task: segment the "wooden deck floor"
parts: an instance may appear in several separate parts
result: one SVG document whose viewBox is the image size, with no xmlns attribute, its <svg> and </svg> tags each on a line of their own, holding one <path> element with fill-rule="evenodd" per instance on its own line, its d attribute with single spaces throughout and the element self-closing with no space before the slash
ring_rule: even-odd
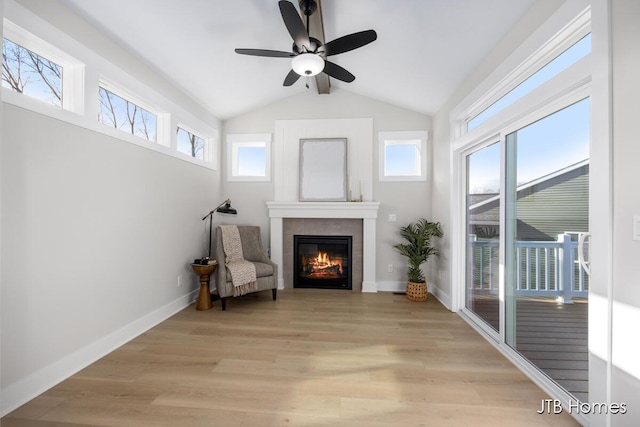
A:
<svg viewBox="0 0 640 427">
<path fill-rule="evenodd" d="M 550 298 L 518 298 L 516 304 L 516 344 L 515 349 L 528 359 L 542 371 L 580 401 L 588 402 L 588 303 L 584 300 L 578 300 L 573 304 L 560 304 Z M 481 295 L 475 299 L 475 311 L 487 322 L 497 328 L 499 309 L 497 296 Z"/>
<path fill-rule="evenodd" d="M 546 395 L 455 313 L 451 313 L 432 297 L 425 303 L 410 302 L 403 296 L 389 293 L 367 294 L 336 290 L 297 289 L 280 292 L 274 303 L 270 293 L 253 294 L 230 302 L 224 313 L 217 301 L 211 311 L 197 312 L 192 305 L 29 402 L 0 420 L 2 427 L 119 426 L 339 426 L 362 427 L 402 426 L 566 426 L 578 424 L 567 414 L 553 415 L 536 413 Z"/>
<path fill-rule="evenodd" d="M 588 322 L 587 315 L 588 305 L 585 301 L 572 304 L 559 304 L 549 299 L 537 299 L 530 298 L 517 300 L 517 320 L 516 349 L 536 366 L 580 401 L 588 402 Z"/>
</svg>

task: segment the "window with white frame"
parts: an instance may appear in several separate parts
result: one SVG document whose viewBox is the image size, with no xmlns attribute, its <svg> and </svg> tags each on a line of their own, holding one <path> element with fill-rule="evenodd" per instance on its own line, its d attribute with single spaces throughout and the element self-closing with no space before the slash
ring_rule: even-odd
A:
<svg viewBox="0 0 640 427">
<path fill-rule="evenodd" d="M 186 130 L 183 127 L 177 126 L 177 151 L 188 155 L 196 159 L 203 160 L 205 159 L 205 138 L 202 137 L 193 132 Z"/>
<path fill-rule="evenodd" d="M 100 85 L 98 89 L 99 95 L 99 100 L 98 121 L 106 125 L 123 131 L 150 141 L 155 142 L 157 133 L 157 115 L 148 111 L 137 104 L 106 89 Z"/>
<path fill-rule="evenodd" d="M 63 68 L 54 62 L 29 50 L 10 40 L 3 38 L 3 60 L 2 85 L 12 90 L 50 103 L 58 107 L 62 107 L 62 76 Z"/>
<path fill-rule="evenodd" d="M 227 136 L 227 181 L 270 181 L 271 147 L 271 134 L 231 134 Z"/>
<path fill-rule="evenodd" d="M 396 132 L 378 132 L 379 146 L 379 181 L 427 181 L 427 131 L 398 131 Z"/>
<path fill-rule="evenodd" d="M 2 87 L 8 89 L 10 93 L 23 95 L 27 97 L 8 95 L 4 100 L 21 106 L 32 105 L 26 99 L 36 99 L 50 105 L 80 114 L 84 113 L 84 65 L 64 52 L 4 18 L 3 25 L 3 54 Z"/>
<path fill-rule="evenodd" d="M 564 51 L 503 96 L 471 119 L 467 121 L 467 131 L 470 131 L 483 123 L 490 118 L 544 83 L 548 81 L 581 59 L 588 55 L 591 51 L 591 34 L 588 34 Z"/>
</svg>

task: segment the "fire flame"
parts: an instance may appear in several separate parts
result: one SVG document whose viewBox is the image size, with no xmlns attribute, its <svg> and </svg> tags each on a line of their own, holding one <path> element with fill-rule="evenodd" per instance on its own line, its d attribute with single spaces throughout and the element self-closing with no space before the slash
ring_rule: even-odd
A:
<svg viewBox="0 0 640 427">
<path fill-rule="evenodd" d="M 340 271 L 342 272 L 342 264 L 341 260 L 339 261 L 332 261 L 329 256 L 327 252 L 319 252 L 317 256 L 315 261 L 314 266 L 320 269 L 328 268 L 336 265 L 340 267 Z"/>
<path fill-rule="evenodd" d="M 333 260 L 330 257 L 327 252 L 321 252 L 320 250 L 316 256 L 308 259 L 305 257 L 302 258 L 302 263 L 310 269 L 310 274 L 316 276 L 332 276 L 336 274 L 344 274 L 343 267 L 341 259 Z M 336 273 L 336 266 L 338 271 Z"/>
</svg>

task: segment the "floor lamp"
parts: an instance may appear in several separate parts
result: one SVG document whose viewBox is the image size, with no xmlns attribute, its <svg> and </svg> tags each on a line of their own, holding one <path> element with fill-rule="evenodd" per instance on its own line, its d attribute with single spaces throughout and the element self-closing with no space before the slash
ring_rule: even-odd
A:
<svg viewBox="0 0 640 427">
<path fill-rule="evenodd" d="M 231 207 L 230 203 L 231 203 L 230 199 L 227 199 L 221 203 L 221 204 L 211 211 L 204 217 L 202 219 L 203 221 L 209 218 L 210 225 L 209 230 L 209 246 L 208 259 L 211 259 L 212 235 L 212 220 L 214 212 L 218 212 L 226 214 L 237 215 L 237 210 Z"/>
</svg>

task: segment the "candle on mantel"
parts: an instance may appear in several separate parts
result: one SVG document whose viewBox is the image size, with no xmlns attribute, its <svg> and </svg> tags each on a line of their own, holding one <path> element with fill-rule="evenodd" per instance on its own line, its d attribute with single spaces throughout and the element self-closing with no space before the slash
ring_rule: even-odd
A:
<svg viewBox="0 0 640 427">
<path fill-rule="evenodd" d="M 363 201 L 363 195 L 362 184 L 362 180 L 360 180 L 359 183 L 360 197 L 360 201 Z"/>
</svg>

